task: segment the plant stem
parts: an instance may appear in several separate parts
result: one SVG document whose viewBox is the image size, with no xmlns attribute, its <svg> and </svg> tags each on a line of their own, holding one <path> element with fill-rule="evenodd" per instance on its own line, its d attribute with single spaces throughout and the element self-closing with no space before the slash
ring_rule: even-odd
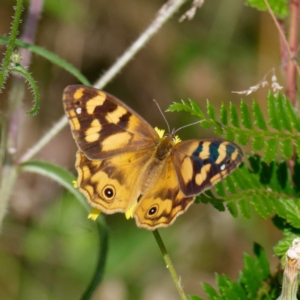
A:
<svg viewBox="0 0 300 300">
<path fill-rule="evenodd" d="M 290 60 L 288 60 L 287 68 L 286 73 L 286 90 L 287 96 L 290 100 L 293 106 L 295 106 L 296 100 L 296 69 L 295 60 L 297 55 L 298 47 L 298 30 L 299 30 L 298 26 L 299 20 L 298 22 L 299 14 L 299 0 L 293 0 L 289 2 L 290 10 L 290 15 L 289 38 L 289 46 L 291 54 Z"/>
<path fill-rule="evenodd" d="M 284 44 L 287 52 L 288 54 L 289 60 L 295 67 L 298 73 L 299 76 L 300 74 L 300 69 L 290 48 L 290 46 L 285 36 L 285 34 L 281 26 L 271 8 L 268 2 L 268 0 L 264 0 L 264 1 L 271 16 L 278 30 L 282 43 L 280 44 Z M 290 3 L 296 2 L 297 7 L 298 7 L 300 6 L 298 4 L 299 0 L 294 0 Z M 295 22 L 299 22 L 297 21 L 299 20 L 295 21 L 294 22 L 293 26 L 295 26 Z M 295 18 L 297 19 L 298 17 L 296 16 Z M 291 21 L 291 25 L 292 27 L 292 23 Z M 297 28 L 294 30 L 298 30 Z M 290 7 L 293 8 L 293 7 L 294 6 Z M 297 9 L 298 12 L 298 8 Z"/>
<path fill-rule="evenodd" d="M 7 69 L 10 63 L 10 58 L 14 49 L 15 45 L 15 42 L 17 34 L 21 16 L 23 0 L 17 0 L 12 28 L 8 43 L 7 50 L 4 57 L 2 67 L 0 71 L 0 90 L 2 89 L 3 85 L 8 73 Z"/>
<path fill-rule="evenodd" d="M 181 281 L 176 272 L 174 266 L 168 253 L 163 242 L 159 233 L 158 230 L 154 230 L 153 233 L 154 236 L 162 254 L 166 264 L 167 268 L 169 271 L 176 287 L 181 299 L 183 300 L 187 300 L 187 296 L 185 294 L 181 285 Z"/>
<path fill-rule="evenodd" d="M 28 12 L 25 21 L 24 30 L 21 36 L 21 40 L 27 43 L 29 43 L 33 44 L 35 35 L 37 28 L 39 18 L 40 19 L 43 7 L 44 1 L 45 0 L 31 0 L 29 4 Z M 21 49 L 20 53 L 22 57 L 22 65 L 26 67 L 30 65 L 32 53 L 28 50 L 28 49 L 25 48 Z"/>
</svg>

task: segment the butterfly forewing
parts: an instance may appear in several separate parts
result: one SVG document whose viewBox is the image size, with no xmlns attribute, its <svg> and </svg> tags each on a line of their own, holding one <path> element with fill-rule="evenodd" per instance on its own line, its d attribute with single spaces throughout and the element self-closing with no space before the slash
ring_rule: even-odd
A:
<svg viewBox="0 0 300 300">
<path fill-rule="evenodd" d="M 219 139 L 206 140 L 190 140 L 181 142 L 175 146 L 171 154 L 178 178 L 179 183 L 182 191 L 186 196 L 194 196 L 204 191 L 228 175 L 240 165 L 243 155 L 241 149 L 235 144 L 225 140 Z"/>
<path fill-rule="evenodd" d="M 80 150 L 90 159 L 101 159 L 113 156 L 121 153 L 139 150 L 151 149 L 155 147 L 155 143 L 158 138 L 156 131 L 140 116 L 121 101 L 111 95 L 94 88 L 78 85 L 68 86 L 64 91 L 63 100 L 65 110 L 71 126 L 73 136 Z"/>
</svg>

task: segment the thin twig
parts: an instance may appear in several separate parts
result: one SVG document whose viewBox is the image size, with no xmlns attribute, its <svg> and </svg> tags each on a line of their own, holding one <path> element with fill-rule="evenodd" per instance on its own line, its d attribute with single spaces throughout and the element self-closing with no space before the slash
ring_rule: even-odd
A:
<svg viewBox="0 0 300 300">
<path fill-rule="evenodd" d="M 167 268 L 169 271 L 176 287 L 179 294 L 182 300 L 186 300 L 188 299 L 184 292 L 183 288 L 181 284 L 181 281 L 177 274 L 173 264 L 169 255 L 167 251 L 159 233 L 158 230 L 154 230 L 153 233 L 154 236 L 162 254 L 166 264 Z"/>
<path fill-rule="evenodd" d="M 286 48 L 288 53 L 289 59 L 292 61 L 296 68 L 298 73 L 299 76 L 300 74 L 300 69 L 296 61 L 295 62 L 295 57 L 293 57 L 293 55 L 289 46 L 288 42 L 282 29 L 277 19 L 268 2 L 268 0 L 264 0 L 265 3 L 267 7 L 268 11 L 270 14 L 278 30 L 282 40 L 285 45 Z"/>
<path fill-rule="evenodd" d="M 171 0 L 164 4 L 158 12 L 156 17 L 146 30 L 139 37 L 124 53 L 116 62 L 93 86 L 97 88 L 102 88 L 129 62 L 135 55 L 150 39 L 160 28 L 178 9 L 186 0 Z"/>
<path fill-rule="evenodd" d="M 56 122 L 52 128 L 48 131 L 46 135 L 45 135 L 31 148 L 19 159 L 19 163 L 22 163 L 30 159 L 31 158 L 41 150 L 47 143 L 51 141 L 53 137 L 55 137 L 60 130 L 66 125 L 68 121 L 66 115 L 62 116 L 60 120 Z"/>
<path fill-rule="evenodd" d="M 110 81 L 114 78 L 117 74 L 134 56 L 149 40 L 158 30 L 179 8 L 179 7 L 189 0 L 173 0 L 167 2 L 159 11 L 156 18 L 154 20 L 149 26 L 141 35 L 123 55 L 112 65 L 110 69 L 106 71 L 104 75 L 94 84 L 94 87 L 101 89 Z M 30 149 L 20 158 L 20 162 L 23 162 L 31 158 L 38 152 L 55 136 L 67 125 L 67 119 L 64 115 L 41 139 L 41 140 L 36 143 L 34 147 Z"/>
</svg>

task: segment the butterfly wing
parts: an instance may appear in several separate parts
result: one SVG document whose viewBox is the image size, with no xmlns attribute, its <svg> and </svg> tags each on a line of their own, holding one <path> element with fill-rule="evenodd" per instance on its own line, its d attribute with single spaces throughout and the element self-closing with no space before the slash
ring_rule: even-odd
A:
<svg viewBox="0 0 300 300">
<path fill-rule="evenodd" d="M 77 152 L 76 168 L 78 172 L 78 178 L 77 185 L 81 192 L 85 194 L 90 204 L 95 207 L 108 214 L 111 214 L 117 212 L 126 212 L 136 201 L 141 193 L 141 174 L 151 158 L 152 152 L 148 150 L 142 150 L 140 151 L 123 153 L 116 156 L 100 160 L 90 160 L 80 151 Z"/>
<path fill-rule="evenodd" d="M 220 139 L 213 139 L 209 140 L 192 140 L 184 141 L 175 145 L 171 152 L 170 156 L 166 159 L 164 166 L 156 182 L 140 199 L 134 211 L 134 216 L 139 227 L 143 227 L 149 230 L 153 230 L 159 227 L 166 227 L 173 223 L 178 216 L 187 210 L 188 207 L 193 203 L 195 196 L 207 189 L 225 177 L 238 167 L 242 160 L 243 155 L 241 149 L 233 143 Z"/>
<path fill-rule="evenodd" d="M 105 92 L 99 90 L 92 87 L 77 85 L 72 85 L 65 88 L 63 96 L 63 100 L 64 108 L 70 124 L 73 136 L 80 150 L 90 159 L 102 159 L 126 152 L 138 151 L 153 148 L 158 137 L 156 131 L 140 116 L 121 101 Z"/>
<path fill-rule="evenodd" d="M 159 227 L 166 227 L 172 224 L 179 215 L 186 211 L 189 206 L 193 203 L 195 197 L 188 197 L 184 195 L 180 188 L 174 164 L 170 155 L 166 160 L 160 174 L 157 174 L 158 179 L 155 184 L 142 195 L 134 211 L 134 215 L 138 227 L 142 227 L 149 230 L 153 230 Z"/>
<path fill-rule="evenodd" d="M 219 139 L 211 139 L 209 140 L 189 140 L 179 143 L 174 147 L 171 155 L 176 171 L 180 187 L 184 195 L 189 196 L 194 196 L 204 191 L 228 175 L 239 166 L 242 161 L 243 154 L 240 148 L 235 144 L 225 140 Z"/>
</svg>

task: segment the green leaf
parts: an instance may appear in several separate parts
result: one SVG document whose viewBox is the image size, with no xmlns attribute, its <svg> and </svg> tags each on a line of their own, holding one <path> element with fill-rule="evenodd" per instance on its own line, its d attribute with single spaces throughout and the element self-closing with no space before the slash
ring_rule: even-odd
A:
<svg viewBox="0 0 300 300">
<path fill-rule="evenodd" d="M 236 128 L 240 128 L 238 114 L 236 109 L 232 102 L 230 102 L 230 109 L 229 107 L 230 115 L 230 120 L 233 126 L 238 127 Z"/>
<path fill-rule="evenodd" d="M 274 128 L 275 129 L 279 131 L 281 130 L 281 126 L 279 117 L 276 105 L 276 100 L 273 94 L 270 92 L 268 96 L 268 102 L 267 100 L 268 106 L 268 111 L 269 119 L 268 124 Z"/>
<path fill-rule="evenodd" d="M 19 166 L 20 171 L 24 171 L 36 173 L 47 177 L 57 182 L 71 192 L 80 202 L 87 210 L 88 212 L 92 209 L 88 204 L 86 197 L 77 189 L 74 187 L 72 182 L 76 180 L 75 176 L 71 173 L 63 168 L 57 165 L 46 162 L 34 160 L 30 160 L 23 163 Z"/>
<path fill-rule="evenodd" d="M 224 103 L 221 104 L 220 113 L 220 120 L 222 124 L 227 125 L 228 123 L 227 109 L 224 104 Z"/>
<path fill-rule="evenodd" d="M 280 94 L 278 94 L 277 99 L 276 98 L 279 112 L 281 112 L 280 117 L 280 119 L 281 127 L 286 130 L 291 132 L 292 130 L 291 121 L 290 117 L 286 108 L 286 102 L 290 100 L 283 99 L 285 98 Z"/>
<path fill-rule="evenodd" d="M 206 283 L 201 283 L 201 285 L 207 296 L 211 299 L 217 299 L 215 300 L 219 299 L 221 300 L 222 298 L 220 297 L 212 286 Z"/>
<path fill-rule="evenodd" d="M 242 274 L 240 278 L 241 283 L 243 283 L 248 293 L 248 299 L 256 299 L 256 294 L 259 288 L 261 287 L 262 283 L 262 278 L 256 263 L 253 258 L 251 258 L 248 254 L 244 254 L 244 263 L 245 265 Z"/>
<path fill-rule="evenodd" d="M 288 223 L 290 223 L 293 227 L 298 228 L 300 228 L 300 201 L 295 201 L 295 199 L 285 199 L 281 198 L 276 201 L 280 202 L 284 207 L 284 212 L 278 211 L 277 212 L 279 216 L 281 216 L 286 219 Z"/>
<path fill-rule="evenodd" d="M 214 132 L 218 135 L 223 135 L 223 128 L 219 125 L 221 124 L 217 123 L 214 125 Z"/>
<path fill-rule="evenodd" d="M 244 218 L 249 219 L 250 219 L 251 215 L 250 211 L 250 207 L 249 202 L 247 198 L 243 198 L 239 201 L 238 202 L 238 206 L 240 211 Z"/>
<path fill-rule="evenodd" d="M 295 234 L 289 234 L 289 235 L 282 239 L 275 245 L 274 250 L 274 254 L 280 256 L 284 256 L 289 248 L 292 244 L 292 243 L 295 238 L 299 238 L 299 236 Z"/>
<path fill-rule="evenodd" d="M 219 200 L 211 199 L 209 202 L 214 208 L 221 212 L 224 211 L 225 211 L 225 207 L 223 201 Z"/>
<path fill-rule="evenodd" d="M 293 153 L 293 147 L 292 140 L 290 139 L 283 139 L 285 140 L 281 140 L 281 142 L 280 142 L 282 146 L 281 149 L 283 155 L 285 159 L 290 159 L 292 157 Z"/>
<path fill-rule="evenodd" d="M 288 99 L 287 100 L 286 98 L 284 107 L 288 117 L 291 123 L 292 128 L 296 131 L 299 132 L 300 132 L 300 120 L 298 115 L 291 103 Z"/>
<path fill-rule="evenodd" d="M 243 145 L 247 145 L 249 140 L 250 133 L 246 132 L 241 132 L 243 133 L 238 133 L 237 136 L 237 140 L 239 144 Z"/>
<path fill-rule="evenodd" d="M 252 146 L 253 150 L 258 151 L 262 150 L 263 149 L 265 145 L 264 141 L 264 137 L 263 135 L 260 135 L 252 137 Z"/>
<path fill-rule="evenodd" d="M 270 275 L 270 265 L 266 253 L 260 245 L 256 243 L 254 243 L 254 252 L 257 258 L 258 264 L 259 262 L 259 267 L 261 271 L 263 280 L 264 279 L 267 279 Z"/>
<path fill-rule="evenodd" d="M 286 0 L 268 0 L 268 2 L 271 8 L 275 15 L 280 18 L 283 19 L 287 17 L 289 13 L 289 8 Z M 248 5 L 259 10 L 266 11 L 267 9 L 266 5 L 264 1 L 265 0 L 247 0 Z"/>
<path fill-rule="evenodd" d="M 208 190 L 203 193 L 202 193 L 196 197 L 196 201 L 198 202 L 200 201 L 205 204 L 209 203 L 213 205 L 213 207 L 220 211 L 225 211 L 225 207 L 223 201 L 215 197 L 211 191 L 212 190 Z"/>
<path fill-rule="evenodd" d="M 14 67 L 10 68 L 10 72 L 16 72 L 22 75 L 26 80 L 29 84 L 33 92 L 34 98 L 34 104 L 33 108 L 26 114 L 34 115 L 37 114 L 40 107 L 40 97 L 37 85 L 34 79 L 31 75 L 27 70 L 26 68 L 19 64 L 18 64 Z"/>
<path fill-rule="evenodd" d="M 218 182 L 215 186 L 216 192 L 219 196 L 224 197 L 226 195 L 223 183 L 221 180 L 220 182 Z"/>
<path fill-rule="evenodd" d="M 212 105 L 208 99 L 207 102 L 207 114 L 211 119 L 215 121 L 216 119 L 215 115 L 215 111 Z"/>
<path fill-rule="evenodd" d="M 247 105 L 243 99 L 241 102 L 240 108 L 241 110 L 241 122 L 244 127 L 248 129 L 252 129 L 252 122 L 250 113 Z"/>
<path fill-rule="evenodd" d="M 242 175 L 244 175 L 242 171 L 239 169 L 238 169 L 230 175 L 232 176 L 231 177 L 233 181 L 234 181 L 236 186 L 242 190 L 247 189 L 247 184 L 245 184 L 245 180 L 243 179 L 246 177 Z"/>
<path fill-rule="evenodd" d="M 264 159 L 266 162 L 270 162 L 274 160 L 275 160 L 276 155 L 278 151 L 278 137 L 274 137 L 265 141 L 266 146 L 264 154 Z"/>
<path fill-rule="evenodd" d="M 268 196 L 258 195 L 253 195 L 251 198 L 251 202 L 257 212 L 265 219 L 274 213 L 274 211 L 272 205 L 269 203 Z"/>
<path fill-rule="evenodd" d="M 225 139 L 227 139 L 229 141 L 234 142 L 235 138 L 235 133 L 232 129 L 228 128 L 226 128 L 225 133 Z"/>
<path fill-rule="evenodd" d="M 200 124 L 203 128 L 207 129 L 214 125 L 212 121 L 208 120 L 202 120 Z"/>
<path fill-rule="evenodd" d="M 226 188 L 229 193 L 234 194 L 236 193 L 236 191 L 233 180 L 232 181 L 231 176 L 229 176 L 225 178 L 224 181 Z"/>
<path fill-rule="evenodd" d="M 57 65 L 73 75 L 76 78 L 83 84 L 89 86 L 92 84 L 80 73 L 80 71 L 70 64 L 53 53 L 33 44 L 26 43 L 22 41 L 17 39 L 16 41 L 15 39 L 15 46 L 27 49 L 32 52 L 37 54 L 42 57 L 43 57 L 55 65 Z M 0 44 L 8 44 L 9 40 L 9 38 L 5 37 L 0 37 Z"/>
<path fill-rule="evenodd" d="M 237 205 L 235 201 L 232 201 L 227 203 L 227 207 L 229 211 L 234 218 L 238 217 L 238 212 Z"/>
<path fill-rule="evenodd" d="M 166 111 L 166 112 L 183 111 L 187 112 L 203 121 L 201 124 L 203 127 L 203 122 L 205 121 L 206 117 L 195 102 L 191 100 L 189 100 L 189 103 L 188 103 L 183 100 L 182 99 L 180 104 L 180 102 L 172 102 L 174 103 L 170 105 Z M 210 123 L 209 127 L 207 127 L 208 129 L 211 125 Z"/>
<path fill-rule="evenodd" d="M 205 116 L 197 104 L 197 103 L 190 99 L 189 98 L 189 103 L 192 109 L 192 110 L 195 114 L 196 115 L 202 119 L 203 118 L 205 118 Z"/>
<path fill-rule="evenodd" d="M 254 119 L 254 125 L 260 129 L 264 131 L 267 131 L 267 127 L 264 116 L 260 108 L 260 107 L 256 101 L 254 99 L 252 106 L 253 115 Z"/>
<path fill-rule="evenodd" d="M 224 275 L 220 276 L 221 275 L 217 275 L 217 282 L 219 290 L 224 299 L 237 300 L 246 300 L 248 299 L 243 288 L 237 283 L 232 281 L 228 276 Z"/>
</svg>

